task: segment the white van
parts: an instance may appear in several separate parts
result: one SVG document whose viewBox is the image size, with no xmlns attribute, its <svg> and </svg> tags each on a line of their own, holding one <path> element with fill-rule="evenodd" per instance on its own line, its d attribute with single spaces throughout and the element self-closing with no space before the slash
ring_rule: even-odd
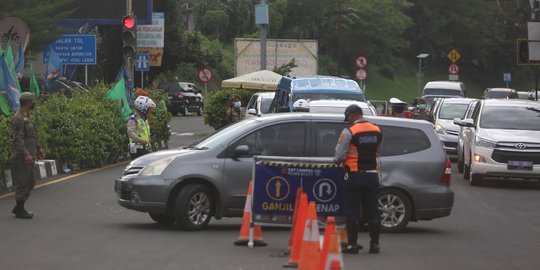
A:
<svg viewBox="0 0 540 270">
<path fill-rule="evenodd" d="M 464 83 L 455 81 L 431 81 L 426 83 L 422 93 L 422 96 L 426 101 L 427 106 L 430 107 L 436 98 L 457 97 L 465 97 L 465 87 Z"/>
</svg>

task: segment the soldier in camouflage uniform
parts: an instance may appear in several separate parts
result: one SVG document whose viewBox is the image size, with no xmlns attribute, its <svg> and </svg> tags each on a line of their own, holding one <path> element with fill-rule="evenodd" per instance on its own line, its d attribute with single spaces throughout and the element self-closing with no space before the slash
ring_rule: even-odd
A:
<svg viewBox="0 0 540 270">
<path fill-rule="evenodd" d="M 34 163 L 37 157 L 44 157 L 45 153 L 43 149 L 38 143 L 36 127 L 30 117 L 30 112 L 34 107 L 36 103 L 33 93 L 25 92 L 20 95 L 20 108 L 13 116 L 11 122 L 13 134 L 13 148 L 11 158 L 11 166 L 14 178 L 16 189 L 15 193 L 16 205 L 12 212 L 16 218 L 32 219 L 33 213 L 26 211 L 24 207 L 25 202 L 28 198 L 35 184 Z"/>
</svg>

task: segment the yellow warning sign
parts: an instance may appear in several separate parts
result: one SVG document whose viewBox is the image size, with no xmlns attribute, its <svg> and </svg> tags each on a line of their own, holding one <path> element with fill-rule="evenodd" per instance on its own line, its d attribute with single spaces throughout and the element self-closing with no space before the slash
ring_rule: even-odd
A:
<svg viewBox="0 0 540 270">
<path fill-rule="evenodd" d="M 456 63 L 455 62 L 460 59 L 461 55 L 454 49 L 446 56 L 450 59 L 451 62 L 452 60 L 452 63 Z"/>
</svg>

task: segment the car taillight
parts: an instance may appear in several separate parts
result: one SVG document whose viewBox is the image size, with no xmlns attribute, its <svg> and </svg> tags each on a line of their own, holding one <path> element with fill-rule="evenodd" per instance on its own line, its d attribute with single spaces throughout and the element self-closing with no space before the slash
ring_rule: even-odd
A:
<svg viewBox="0 0 540 270">
<path fill-rule="evenodd" d="M 179 92 L 177 96 L 177 98 L 183 98 L 183 96 L 184 96 L 182 92 Z"/>
<path fill-rule="evenodd" d="M 441 178 L 440 182 L 444 184 L 450 184 L 451 178 L 451 163 L 449 159 L 447 158 L 445 171 L 441 177 Z"/>
</svg>

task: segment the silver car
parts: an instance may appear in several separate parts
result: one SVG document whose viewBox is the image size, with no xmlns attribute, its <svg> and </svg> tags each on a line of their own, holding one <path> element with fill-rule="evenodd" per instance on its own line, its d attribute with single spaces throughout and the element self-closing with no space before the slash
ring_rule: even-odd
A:
<svg viewBox="0 0 540 270">
<path fill-rule="evenodd" d="M 333 157 L 338 138 L 346 124 L 343 120 L 343 115 L 308 113 L 278 113 L 245 120 L 225 128 L 198 143 L 180 149 L 160 151 L 143 156 L 133 161 L 125 168 L 123 176 L 114 182 L 119 204 L 127 208 L 148 213 L 158 223 L 175 223 L 181 228 L 187 230 L 200 230 L 205 228 L 211 218 L 238 217 L 242 215 L 248 186 L 254 165 L 253 155 L 309 157 Z M 430 122 L 386 117 L 365 117 L 381 127 L 383 134 L 381 159 L 382 167 L 382 187 L 379 197 L 379 203 L 383 213 L 383 231 L 394 232 L 403 230 L 410 221 L 429 220 L 450 215 L 453 204 L 454 194 L 450 186 L 450 164 Z"/>
<path fill-rule="evenodd" d="M 327 99 L 322 99 L 320 100 L 314 100 L 309 102 L 309 108 L 310 112 L 319 113 L 332 113 L 343 114 L 348 106 L 352 104 L 356 104 L 362 109 L 364 116 L 373 115 L 378 115 L 375 107 L 368 103 L 354 100 Z"/>
<path fill-rule="evenodd" d="M 446 98 L 437 102 L 434 112 L 435 124 L 435 130 L 447 154 L 452 155 L 457 155 L 457 150 L 458 138 L 460 127 L 453 122 L 455 118 L 463 118 L 469 106 L 476 99 L 462 98 Z"/>
</svg>

